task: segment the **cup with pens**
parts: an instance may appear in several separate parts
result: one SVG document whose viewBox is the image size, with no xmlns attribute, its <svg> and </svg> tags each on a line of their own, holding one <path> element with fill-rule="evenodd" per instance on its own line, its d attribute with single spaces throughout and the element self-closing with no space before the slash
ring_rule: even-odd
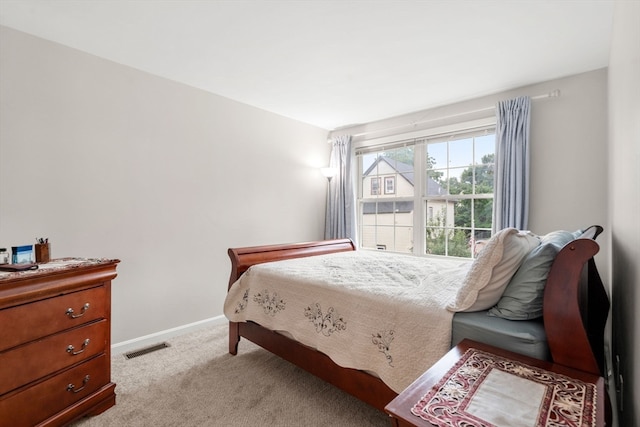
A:
<svg viewBox="0 0 640 427">
<path fill-rule="evenodd" d="M 46 263 L 50 261 L 50 255 L 48 238 L 36 238 L 35 251 L 35 255 L 36 263 Z"/>
</svg>

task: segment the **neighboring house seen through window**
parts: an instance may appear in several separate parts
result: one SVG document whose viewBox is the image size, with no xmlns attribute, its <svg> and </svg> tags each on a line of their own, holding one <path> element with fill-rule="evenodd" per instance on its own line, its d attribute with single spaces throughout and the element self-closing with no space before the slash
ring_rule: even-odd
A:
<svg viewBox="0 0 640 427">
<path fill-rule="evenodd" d="M 493 198 L 493 184 L 495 137 L 494 129 L 483 130 L 395 144 L 388 144 L 383 148 L 368 147 L 355 150 L 359 164 L 358 220 L 360 245 L 365 248 L 378 249 L 384 248 L 389 251 L 462 257 L 473 257 L 482 241 L 491 237 Z"/>
</svg>

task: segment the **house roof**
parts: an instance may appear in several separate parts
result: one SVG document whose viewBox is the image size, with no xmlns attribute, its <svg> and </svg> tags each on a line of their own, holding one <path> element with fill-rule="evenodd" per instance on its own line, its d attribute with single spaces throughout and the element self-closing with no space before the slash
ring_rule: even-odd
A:
<svg viewBox="0 0 640 427">
<path fill-rule="evenodd" d="M 380 155 L 375 160 L 364 173 L 363 176 L 367 176 L 373 172 L 378 166 L 380 162 L 384 162 L 387 164 L 408 182 L 413 186 L 415 186 L 414 177 L 414 169 L 412 165 L 392 159 L 386 156 Z M 427 195 L 430 196 L 447 195 L 448 191 L 441 185 L 430 177 L 427 177 Z"/>
</svg>

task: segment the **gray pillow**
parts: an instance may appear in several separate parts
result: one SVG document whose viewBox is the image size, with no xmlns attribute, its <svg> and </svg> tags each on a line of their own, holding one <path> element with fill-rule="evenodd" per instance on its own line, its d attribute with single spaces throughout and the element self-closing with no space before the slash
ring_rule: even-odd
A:
<svg viewBox="0 0 640 427">
<path fill-rule="evenodd" d="M 554 260 L 560 249 L 575 238 L 573 233 L 566 231 L 555 231 L 541 237 L 541 244 L 535 248 L 526 256 L 517 272 L 513 276 L 497 304 L 489 310 L 488 315 L 511 320 L 527 320 L 542 317 L 542 311 L 544 288 L 549 271 Z"/>
</svg>

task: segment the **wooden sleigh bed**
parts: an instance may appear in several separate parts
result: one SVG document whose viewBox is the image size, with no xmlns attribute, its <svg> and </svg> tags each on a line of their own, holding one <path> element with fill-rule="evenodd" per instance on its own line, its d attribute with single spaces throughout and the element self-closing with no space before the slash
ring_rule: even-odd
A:
<svg viewBox="0 0 640 427">
<path fill-rule="evenodd" d="M 563 246 L 555 257 L 544 286 L 543 317 L 542 322 L 551 361 L 572 368 L 600 375 L 604 374 L 604 330 L 609 308 L 609 302 L 593 258 L 600 248 L 594 239 L 603 231 L 601 226 L 593 226 L 586 229 L 582 235 Z M 398 394 L 377 376 L 362 370 L 342 367 L 335 363 L 329 356 L 290 337 L 262 326 L 252 321 L 240 322 L 229 321 L 229 353 L 236 355 L 241 336 L 367 403 L 381 410 Z M 315 256 L 356 250 L 353 242 L 347 239 L 295 244 L 232 248 L 228 252 L 232 265 L 229 286 L 229 290 L 251 266 L 268 262 Z M 527 323 L 512 319 L 516 328 Z"/>
</svg>

